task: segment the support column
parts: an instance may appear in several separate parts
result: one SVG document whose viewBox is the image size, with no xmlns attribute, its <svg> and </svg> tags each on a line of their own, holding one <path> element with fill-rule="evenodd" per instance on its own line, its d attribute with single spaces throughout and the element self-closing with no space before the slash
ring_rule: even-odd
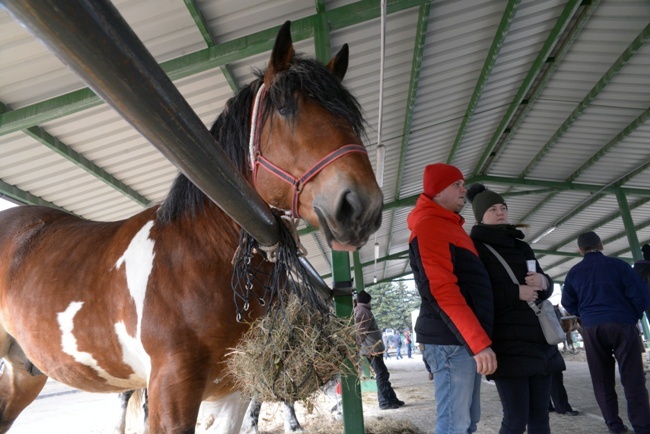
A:
<svg viewBox="0 0 650 434">
<path fill-rule="evenodd" d="M 364 429 L 363 412 L 360 386 L 358 378 L 352 362 L 348 360 L 346 362 L 353 374 L 341 374 L 342 399 L 344 430 L 344 434 L 364 434 Z M 353 312 L 352 283 L 350 266 L 349 253 L 345 252 L 332 251 L 332 269 L 334 296 L 335 310 L 337 317 L 351 317 Z"/>
<path fill-rule="evenodd" d="M 632 256 L 636 262 L 637 261 L 643 258 L 636 231 L 632 218 L 628 202 L 624 192 L 620 188 L 616 190 L 616 196 L 620 210 L 626 233 L 631 248 Z M 646 342 L 650 342 L 650 329 L 647 316 L 644 312 L 641 322 Z"/>
</svg>

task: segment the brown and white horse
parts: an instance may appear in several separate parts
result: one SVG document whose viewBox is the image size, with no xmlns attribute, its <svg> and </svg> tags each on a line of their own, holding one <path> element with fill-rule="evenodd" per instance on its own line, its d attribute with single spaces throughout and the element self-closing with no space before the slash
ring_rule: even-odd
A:
<svg viewBox="0 0 650 434">
<path fill-rule="evenodd" d="M 569 350 L 573 353 L 576 353 L 575 343 L 573 339 L 573 331 L 577 331 L 582 336 L 582 327 L 579 318 L 573 315 L 569 315 L 560 305 L 555 305 L 554 307 L 562 328 L 566 335 L 566 340 L 562 342 L 563 346 L 562 352 Z"/>
<path fill-rule="evenodd" d="M 151 433 L 194 433 L 201 401 L 208 401 L 217 415 L 214 432 L 237 433 L 247 405 L 226 375 L 224 359 L 248 328 L 248 322 L 263 314 L 265 308 L 253 302 L 242 323 L 235 320 L 236 306 L 231 285 L 233 255 L 238 247 L 239 226 L 184 176 L 179 175 L 164 202 L 121 222 L 90 222 L 47 207 L 21 206 L 0 213 L 0 356 L 7 362 L 0 379 L 0 433 L 6 432 L 20 412 L 35 399 L 49 377 L 76 388 L 94 392 L 117 392 L 147 387 L 149 396 L 149 428 Z M 364 123 L 358 103 L 340 83 L 349 65 L 347 44 L 326 66 L 294 54 L 288 21 L 278 34 L 266 71 L 231 99 L 211 130 L 216 140 L 265 201 L 275 208 L 288 210 L 319 228 L 332 249 L 352 250 L 364 245 L 381 224 L 382 196 L 362 141 Z M 273 266 L 258 255 L 255 260 L 267 269 Z M 256 282 L 252 290 L 263 298 L 262 287 Z M 252 123 L 256 131 L 249 144 Z"/>
</svg>

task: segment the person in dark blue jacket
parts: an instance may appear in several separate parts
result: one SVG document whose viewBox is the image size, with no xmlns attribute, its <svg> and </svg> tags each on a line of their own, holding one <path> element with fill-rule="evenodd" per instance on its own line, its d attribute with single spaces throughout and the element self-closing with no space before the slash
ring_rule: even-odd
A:
<svg viewBox="0 0 650 434">
<path fill-rule="evenodd" d="M 636 433 L 650 433 L 650 407 L 642 357 L 642 351 L 637 324 L 643 313 L 650 305 L 650 295 L 645 284 L 625 261 L 603 255 L 603 244 L 595 232 L 585 232 L 578 237 L 578 246 L 584 260 L 572 267 L 567 275 L 562 293 L 562 305 L 569 313 L 579 316 L 582 322 L 584 341 L 588 365 L 596 399 L 610 433 L 621 433 L 629 431 L 618 414 L 619 407 L 615 386 L 615 360 L 619 366 L 619 373 L 627 401 L 628 417 Z"/>
<path fill-rule="evenodd" d="M 633 269 L 650 289 L 650 245 L 645 243 L 642 247 L 643 260 L 639 260 L 634 263 Z M 650 309 L 646 309 L 646 315 L 650 321 Z"/>
</svg>

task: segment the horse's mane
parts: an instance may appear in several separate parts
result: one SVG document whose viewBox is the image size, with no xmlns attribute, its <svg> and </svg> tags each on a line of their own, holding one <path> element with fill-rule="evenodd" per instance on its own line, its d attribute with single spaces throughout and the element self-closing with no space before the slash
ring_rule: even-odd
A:
<svg viewBox="0 0 650 434">
<path fill-rule="evenodd" d="M 298 112 L 298 102 L 295 96 L 299 93 L 318 104 L 334 115 L 348 121 L 359 137 L 365 138 L 365 124 L 359 103 L 351 94 L 327 68 L 316 60 L 302 58 L 296 54 L 289 69 L 277 74 L 262 108 L 262 122 L 275 115 L 276 111 L 280 110 L 283 116 L 290 120 L 295 120 Z M 248 165 L 248 147 L 251 119 L 251 109 L 255 95 L 261 84 L 264 73 L 256 70 L 256 80 L 249 85 L 241 88 L 235 96 L 228 100 L 224 109 L 209 130 L 239 172 L 247 177 L 251 174 Z M 157 216 L 160 222 L 168 223 L 177 219 L 186 213 L 196 214 L 208 203 L 212 203 L 185 175 L 179 174 L 173 184 L 167 197 L 160 207 Z"/>
</svg>

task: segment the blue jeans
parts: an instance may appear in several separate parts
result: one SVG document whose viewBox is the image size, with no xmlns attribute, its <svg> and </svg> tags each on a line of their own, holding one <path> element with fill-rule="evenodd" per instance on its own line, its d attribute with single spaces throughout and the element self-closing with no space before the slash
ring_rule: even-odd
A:
<svg viewBox="0 0 650 434">
<path fill-rule="evenodd" d="M 480 419 L 480 391 L 481 375 L 476 372 L 476 362 L 464 346 L 424 344 L 423 356 L 434 374 L 435 397 L 437 408 L 436 434 L 468 434 L 476 432 L 478 423 Z"/>
</svg>

